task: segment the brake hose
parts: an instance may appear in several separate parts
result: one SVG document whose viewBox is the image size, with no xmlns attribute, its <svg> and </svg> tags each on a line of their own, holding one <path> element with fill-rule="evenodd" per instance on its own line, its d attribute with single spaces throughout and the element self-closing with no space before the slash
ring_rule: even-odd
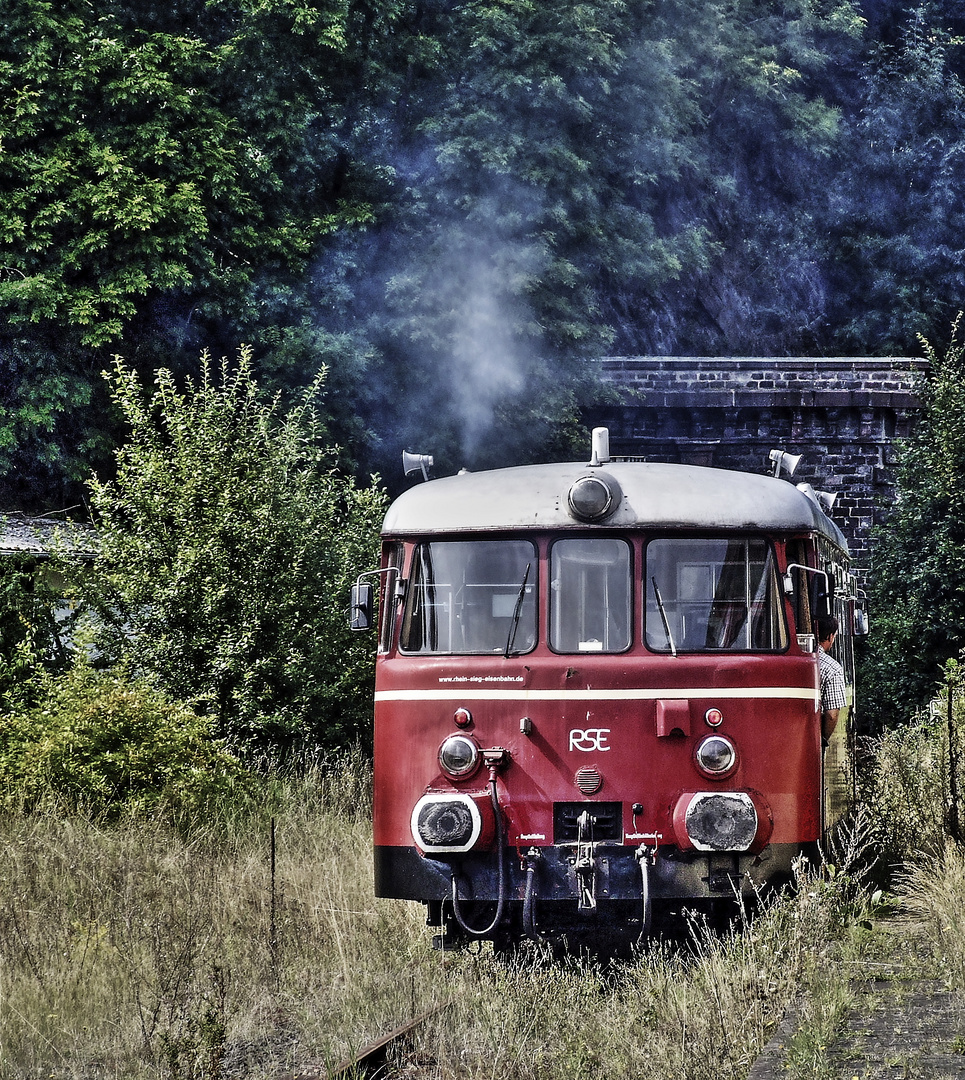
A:
<svg viewBox="0 0 965 1080">
<path fill-rule="evenodd" d="M 484 937 L 491 933 L 501 922 L 505 911 L 507 896 L 507 880 L 505 860 L 505 828 L 498 800 L 496 781 L 496 765 L 489 768 L 490 780 L 490 796 L 496 822 L 498 870 L 498 896 L 496 912 L 490 925 L 481 929 L 473 928 L 466 923 L 460 909 L 460 899 L 458 895 L 458 875 L 454 870 L 452 877 L 452 900 L 454 916 L 459 927 L 466 933 L 474 937 Z"/>
<path fill-rule="evenodd" d="M 647 936 L 650 932 L 652 921 L 652 903 L 650 883 L 650 868 L 655 860 L 657 849 L 655 844 L 652 854 L 644 843 L 637 850 L 636 856 L 641 870 L 641 888 L 642 914 L 641 937 Z"/>
<path fill-rule="evenodd" d="M 533 855 L 528 855 L 525 860 L 526 882 L 523 911 L 523 930 L 531 940 L 541 940 L 535 928 L 534 913 L 534 888 L 537 860 Z"/>
</svg>

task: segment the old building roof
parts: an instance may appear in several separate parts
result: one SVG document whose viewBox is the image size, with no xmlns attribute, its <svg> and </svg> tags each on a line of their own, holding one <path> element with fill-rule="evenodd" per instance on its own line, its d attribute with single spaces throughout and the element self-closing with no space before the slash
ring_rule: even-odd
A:
<svg viewBox="0 0 965 1080">
<path fill-rule="evenodd" d="M 61 517 L 44 516 L 34 517 L 18 513 L 0 513 L 0 557 L 21 553 L 32 553 L 43 557 L 58 551 L 82 558 L 91 558 L 96 555 L 98 546 L 96 532 L 92 526 L 69 521 Z"/>
</svg>

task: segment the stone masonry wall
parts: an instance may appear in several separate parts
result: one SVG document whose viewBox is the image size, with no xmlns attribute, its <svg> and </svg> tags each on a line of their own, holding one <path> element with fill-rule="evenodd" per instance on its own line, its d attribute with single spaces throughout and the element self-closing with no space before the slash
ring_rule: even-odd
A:
<svg viewBox="0 0 965 1080">
<path fill-rule="evenodd" d="M 587 422 L 610 428 L 611 455 L 705 465 L 756 472 L 773 471 L 767 456 L 772 447 L 803 455 L 791 482 L 804 482 L 836 496 L 831 515 L 848 539 L 857 568 L 867 567 L 870 556 L 870 529 L 884 514 L 893 495 L 892 443 L 910 432 L 918 407 L 916 383 L 927 371 L 926 361 L 907 358 L 777 358 L 611 357 L 599 361 L 602 377 L 614 389 L 614 403 L 587 411 Z"/>
</svg>

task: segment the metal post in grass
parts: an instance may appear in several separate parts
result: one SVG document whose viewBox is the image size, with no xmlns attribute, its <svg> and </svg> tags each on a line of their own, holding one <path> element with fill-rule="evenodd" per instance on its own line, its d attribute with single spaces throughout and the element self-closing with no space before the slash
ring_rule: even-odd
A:
<svg viewBox="0 0 965 1080">
<path fill-rule="evenodd" d="M 946 666 L 947 678 L 947 711 L 949 787 L 949 833 L 957 844 L 962 845 L 959 810 L 957 767 L 957 736 L 954 717 L 955 697 L 954 688 L 957 672 L 950 664 Z"/>
<path fill-rule="evenodd" d="M 270 841 L 269 845 L 270 859 L 270 911 L 269 934 L 269 952 L 273 977 L 276 983 L 279 977 L 278 960 L 278 949 L 276 919 L 276 824 L 276 820 L 273 815 L 270 819 Z"/>
</svg>

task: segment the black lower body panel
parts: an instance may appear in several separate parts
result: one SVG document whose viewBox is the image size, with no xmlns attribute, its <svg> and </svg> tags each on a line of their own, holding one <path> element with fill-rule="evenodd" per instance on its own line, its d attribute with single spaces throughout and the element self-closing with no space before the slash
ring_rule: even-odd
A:
<svg viewBox="0 0 965 1080">
<path fill-rule="evenodd" d="M 671 846 L 660 847 L 649 868 L 649 889 L 653 900 L 710 899 L 757 895 L 760 891 L 789 882 L 792 877 L 792 862 L 797 855 L 817 856 L 816 845 L 769 845 L 759 854 L 716 852 L 682 852 Z M 459 875 L 464 895 L 480 900 L 498 899 L 498 867 L 495 850 L 427 859 L 413 847 L 375 847 L 375 890 L 377 896 L 426 901 L 441 900 L 450 894 L 453 870 Z M 641 871 L 636 848 L 617 845 L 595 846 L 593 884 L 597 901 L 636 900 L 642 891 Z M 575 847 L 563 845 L 540 848 L 535 868 L 534 893 L 540 901 L 569 901 L 577 899 L 580 889 L 575 864 Z M 527 873 L 516 848 L 505 850 L 505 879 L 510 901 L 524 899 Z"/>
<path fill-rule="evenodd" d="M 523 851 L 505 848 L 502 875 L 494 851 L 467 853 L 429 860 L 413 848 L 375 848 L 376 893 L 380 896 L 423 901 L 427 906 L 427 923 L 441 929 L 434 943 L 441 948 L 461 946 L 474 937 L 491 939 L 498 950 L 513 950 L 527 936 L 569 950 L 586 948 L 613 956 L 630 950 L 643 934 L 681 926 L 680 909 L 691 908 L 728 921 L 736 912 L 738 902 L 751 907 L 759 898 L 793 880 L 793 861 L 799 856 L 817 859 L 817 845 L 772 845 L 759 854 L 683 852 L 666 845 L 640 862 L 637 848 L 611 844 L 596 844 L 590 852 L 565 844 Z M 454 875 L 457 883 L 457 901 L 452 900 Z"/>
</svg>

